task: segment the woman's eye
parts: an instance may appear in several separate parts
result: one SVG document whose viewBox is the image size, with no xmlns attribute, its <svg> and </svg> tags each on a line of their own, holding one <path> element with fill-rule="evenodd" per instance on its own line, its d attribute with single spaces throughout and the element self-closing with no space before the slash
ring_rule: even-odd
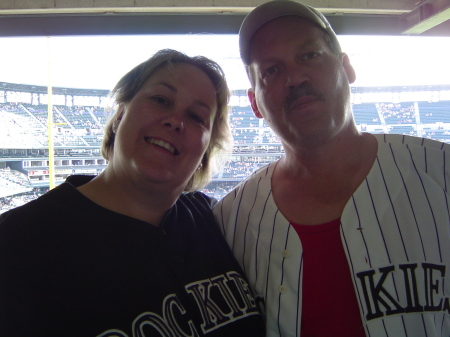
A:
<svg viewBox="0 0 450 337">
<path fill-rule="evenodd" d="M 204 120 L 203 117 L 199 116 L 198 114 L 192 113 L 191 112 L 190 117 L 195 123 L 202 124 L 202 125 L 204 124 Z"/>
<path fill-rule="evenodd" d="M 170 101 L 164 97 L 160 96 L 152 96 L 151 99 L 156 103 L 160 105 L 162 105 L 166 106 L 170 105 Z"/>
<path fill-rule="evenodd" d="M 320 55 L 318 54 L 320 53 L 314 52 L 309 52 L 307 53 L 302 57 L 306 60 L 310 60 L 315 58 Z"/>
</svg>

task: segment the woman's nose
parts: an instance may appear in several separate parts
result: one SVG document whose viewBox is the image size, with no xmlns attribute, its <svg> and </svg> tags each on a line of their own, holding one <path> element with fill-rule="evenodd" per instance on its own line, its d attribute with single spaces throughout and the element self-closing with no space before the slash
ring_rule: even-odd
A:
<svg viewBox="0 0 450 337">
<path fill-rule="evenodd" d="M 172 116 L 169 117 L 163 120 L 162 124 L 166 127 L 169 128 L 173 128 L 175 131 L 180 132 L 184 130 L 184 123 L 181 119 L 181 118 L 172 115 Z"/>
</svg>

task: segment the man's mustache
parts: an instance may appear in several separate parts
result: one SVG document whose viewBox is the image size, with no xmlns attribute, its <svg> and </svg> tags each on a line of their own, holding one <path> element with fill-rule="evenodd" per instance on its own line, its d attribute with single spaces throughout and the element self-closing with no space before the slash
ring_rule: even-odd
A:
<svg viewBox="0 0 450 337">
<path fill-rule="evenodd" d="M 289 93 L 284 102 L 284 108 L 285 112 L 289 111 L 293 102 L 299 98 L 310 96 L 316 97 L 318 100 L 322 100 L 325 101 L 325 98 L 323 94 L 318 90 L 312 87 L 309 83 L 305 82 L 299 86 L 292 88 Z"/>
</svg>

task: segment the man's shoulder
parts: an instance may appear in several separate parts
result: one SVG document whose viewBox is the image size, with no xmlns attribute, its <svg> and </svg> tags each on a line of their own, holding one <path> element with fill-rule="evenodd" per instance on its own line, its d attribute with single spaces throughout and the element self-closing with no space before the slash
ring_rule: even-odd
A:
<svg viewBox="0 0 450 337">
<path fill-rule="evenodd" d="M 263 178 L 271 179 L 273 172 L 274 169 L 278 161 L 275 161 L 263 166 L 256 170 L 249 176 L 242 181 L 238 186 L 251 182 L 257 181 Z"/>
<path fill-rule="evenodd" d="M 422 177 L 427 176 L 446 189 L 446 183 L 450 174 L 450 155 L 446 153 L 450 151 L 450 144 L 431 139 L 404 135 L 386 134 L 375 135 L 379 143 L 377 157 L 378 166 L 383 170 L 394 170 L 391 172 L 402 172 L 405 174 L 415 172 Z"/>
<path fill-rule="evenodd" d="M 277 161 L 273 162 L 263 166 L 256 170 L 250 175 L 241 182 L 238 184 L 236 188 L 241 188 L 245 185 L 248 184 L 252 184 L 262 179 L 271 179 L 273 172 L 274 169 L 276 165 Z"/>
<path fill-rule="evenodd" d="M 275 161 L 264 166 L 260 168 L 255 171 L 249 176 L 242 181 L 232 190 L 223 198 L 217 203 L 220 204 L 236 199 L 239 195 L 243 195 L 244 191 L 248 194 L 256 194 L 258 190 L 262 189 L 266 190 L 271 188 L 271 179 L 274 169 L 276 165 L 277 161 Z"/>
<path fill-rule="evenodd" d="M 424 138 L 415 136 L 404 135 L 398 134 L 372 134 L 377 139 L 379 144 L 394 144 L 403 145 L 408 148 L 426 148 L 431 150 L 446 151 L 450 151 L 450 144 L 428 138 Z"/>
</svg>

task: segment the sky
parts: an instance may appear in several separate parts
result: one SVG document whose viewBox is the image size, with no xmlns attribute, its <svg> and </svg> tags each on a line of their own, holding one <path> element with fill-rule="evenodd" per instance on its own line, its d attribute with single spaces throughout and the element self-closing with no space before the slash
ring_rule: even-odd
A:
<svg viewBox="0 0 450 337">
<path fill-rule="evenodd" d="M 224 69 L 231 90 L 246 89 L 250 86 L 239 57 L 237 35 L 190 34 L 186 35 L 95 36 L 0 38 L 0 82 L 6 82 L 47 86 L 50 80 L 51 86 L 60 87 L 95 89 L 111 89 L 124 74 L 162 48 L 170 48 L 182 51 L 189 55 L 204 55 L 218 62 Z M 450 37 L 425 37 L 405 36 L 401 37 L 383 36 L 353 36 L 341 35 L 339 38 L 343 51 L 348 54 L 357 74 L 357 79 L 353 86 L 373 86 L 450 84 Z"/>
</svg>

